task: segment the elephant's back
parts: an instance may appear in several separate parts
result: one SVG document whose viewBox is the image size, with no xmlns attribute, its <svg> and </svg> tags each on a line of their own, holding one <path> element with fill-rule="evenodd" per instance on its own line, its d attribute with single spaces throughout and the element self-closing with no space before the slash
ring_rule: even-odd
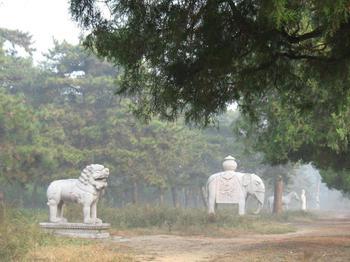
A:
<svg viewBox="0 0 350 262">
<path fill-rule="evenodd" d="M 220 177 L 224 172 L 220 172 L 213 174 L 210 176 L 209 177 L 207 181 L 207 185 L 208 184 L 216 178 Z"/>
</svg>

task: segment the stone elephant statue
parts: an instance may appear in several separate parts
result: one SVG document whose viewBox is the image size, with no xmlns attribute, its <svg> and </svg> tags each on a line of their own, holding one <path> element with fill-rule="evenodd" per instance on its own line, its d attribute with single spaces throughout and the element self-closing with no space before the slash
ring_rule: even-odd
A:
<svg viewBox="0 0 350 262">
<path fill-rule="evenodd" d="M 239 215 L 244 215 L 245 213 L 246 199 L 247 201 L 248 196 L 253 196 L 258 202 L 258 209 L 253 213 L 258 214 L 262 208 L 264 203 L 265 193 L 265 186 L 261 178 L 255 174 L 245 173 L 236 172 L 231 169 L 226 171 L 214 174 L 209 177 L 207 182 L 208 210 L 208 214 L 215 214 L 215 207 L 217 203 L 224 203 L 239 204 Z"/>
</svg>

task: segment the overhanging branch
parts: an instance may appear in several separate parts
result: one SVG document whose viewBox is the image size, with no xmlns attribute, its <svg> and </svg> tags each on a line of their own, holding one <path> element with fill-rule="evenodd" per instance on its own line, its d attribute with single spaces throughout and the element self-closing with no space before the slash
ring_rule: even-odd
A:
<svg viewBox="0 0 350 262">
<path fill-rule="evenodd" d="M 312 31 L 304 34 L 295 36 L 296 35 L 289 35 L 287 32 L 283 31 L 279 31 L 279 32 L 282 36 L 288 40 L 288 42 L 293 43 L 291 44 L 297 43 L 314 38 L 316 38 L 322 36 L 324 29 L 324 27 L 320 27 L 322 26 L 319 27 Z"/>
</svg>

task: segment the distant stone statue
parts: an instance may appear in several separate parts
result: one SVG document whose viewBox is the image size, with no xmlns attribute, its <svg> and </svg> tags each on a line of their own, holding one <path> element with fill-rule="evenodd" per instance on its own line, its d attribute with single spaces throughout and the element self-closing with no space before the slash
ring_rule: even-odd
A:
<svg viewBox="0 0 350 262">
<path fill-rule="evenodd" d="M 288 210 L 289 208 L 290 202 L 291 204 L 292 199 L 299 201 L 300 199 L 298 195 L 295 191 L 293 191 L 283 196 L 282 197 L 282 206 L 286 209 L 284 210 Z M 271 211 L 272 212 L 273 210 L 274 196 L 270 196 L 268 199 L 268 204 Z"/>
<path fill-rule="evenodd" d="M 109 175 L 109 169 L 104 167 L 103 165 L 93 164 L 84 168 L 79 178 L 77 179 L 54 180 L 49 186 L 47 190 L 47 194 L 49 210 L 49 221 L 53 223 L 64 223 L 68 221 L 63 216 L 63 207 L 66 202 L 73 202 L 82 204 L 83 206 L 84 223 L 89 224 L 101 224 L 102 220 L 98 218 L 96 213 L 97 203 L 101 194 L 107 185 L 107 179 Z"/>
<path fill-rule="evenodd" d="M 300 198 L 301 204 L 301 210 L 306 211 L 306 200 L 305 191 L 306 190 L 302 189 Z"/>
<path fill-rule="evenodd" d="M 322 180 L 318 179 L 316 187 L 315 203 L 315 207 L 318 211 L 320 208 L 320 187 L 321 181 Z"/>
<path fill-rule="evenodd" d="M 236 172 L 237 164 L 232 156 L 229 156 L 224 159 L 223 164 L 224 172 L 217 173 L 210 176 L 207 181 L 208 211 L 209 214 L 215 214 L 215 205 L 218 203 L 238 204 L 239 210 L 239 215 L 245 215 L 245 208 L 246 200 L 249 195 L 254 196 L 258 202 L 258 208 L 255 213 L 259 213 L 263 206 L 265 193 L 265 187 L 263 182 L 260 177 L 254 174 Z"/>
</svg>

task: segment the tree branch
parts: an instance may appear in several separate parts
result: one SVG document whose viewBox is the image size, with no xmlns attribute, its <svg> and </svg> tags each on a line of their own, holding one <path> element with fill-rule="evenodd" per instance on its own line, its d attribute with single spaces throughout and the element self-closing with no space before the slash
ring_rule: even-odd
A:
<svg viewBox="0 0 350 262">
<path fill-rule="evenodd" d="M 326 62 L 333 62 L 339 60 L 339 59 L 327 57 L 321 56 L 315 56 L 311 55 L 299 54 L 285 52 L 281 52 L 276 54 L 279 56 L 286 57 L 293 60 L 299 60 L 303 59 L 310 60 L 317 60 Z"/>
<path fill-rule="evenodd" d="M 285 31 L 279 31 L 280 34 L 284 37 L 291 43 L 297 43 L 310 39 L 314 38 L 319 37 L 323 34 L 324 29 L 325 28 L 321 26 L 312 31 L 301 35 L 296 36 L 290 35 Z"/>
</svg>

